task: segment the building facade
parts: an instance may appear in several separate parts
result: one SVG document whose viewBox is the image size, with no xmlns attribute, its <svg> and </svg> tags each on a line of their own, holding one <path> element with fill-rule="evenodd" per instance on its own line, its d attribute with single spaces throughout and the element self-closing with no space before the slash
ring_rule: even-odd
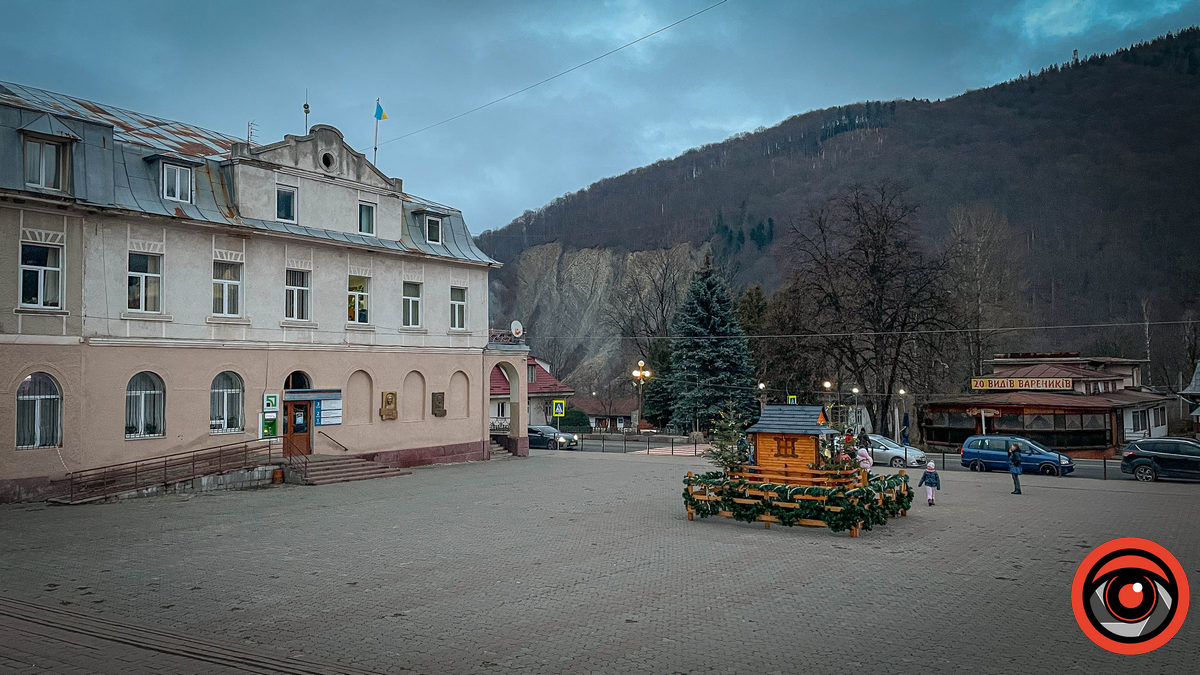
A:
<svg viewBox="0 0 1200 675">
<path fill-rule="evenodd" d="M 267 146 L 253 146 L 231 136 L 15 84 L 0 83 L 0 237 L 9 260 L 0 266 L 0 286 L 14 306 L 0 314 L 0 361 L 8 394 L 0 397 L 0 438 L 12 439 L 12 446 L 0 445 L 0 500 L 46 493 L 64 473 L 270 435 L 307 430 L 293 441 L 295 453 L 357 453 L 398 465 L 487 458 L 489 375 L 498 366 L 519 384 L 511 392 L 516 416 L 526 419 L 524 346 L 488 347 L 488 272 L 499 265 L 475 247 L 460 211 L 406 194 L 400 179 L 386 176 L 346 143 L 337 128 L 321 125 Z M 511 449 L 523 450 L 519 431 Z"/>
<path fill-rule="evenodd" d="M 1072 353 L 1060 354 L 999 354 L 986 362 L 993 367 L 993 375 L 972 379 L 972 392 L 930 401 L 921 412 L 921 431 L 928 448 L 956 451 L 967 437 L 983 433 L 997 433 L 1023 436 L 1078 458 L 1110 456 L 1133 439 L 1167 436 L 1167 407 L 1172 398 L 1142 387 L 1140 370 L 1143 360 L 1108 357 L 1085 357 Z"/>
</svg>

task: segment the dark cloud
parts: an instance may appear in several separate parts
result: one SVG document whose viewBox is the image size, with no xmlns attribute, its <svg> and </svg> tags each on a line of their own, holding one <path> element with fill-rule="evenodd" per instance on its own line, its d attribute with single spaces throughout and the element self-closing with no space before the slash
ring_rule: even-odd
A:
<svg viewBox="0 0 1200 675">
<path fill-rule="evenodd" d="M 305 130 L 301 105 L 307 87 L 315 123 L 334 124 L 356 149 L 371 152 L 374 98 L 381 97 L 390 118 L 380 125 L 380 166 L 417 194 L 462 208 L 474 231 L 502 226 L 518 214 L 597 180 L 809 110 L 869 99 L 945 98 L 1069 59 L 1074 48 L 1084 55 L 1118 48 L 1200 22 L 1200 0 L 1073 0 L 785 3 L 733 0 L 679 26 L 554 81 L 456 121 L 401 140 L 390 140 L 475 107 L 569 68 L 710 5 L 714 0 L 570 2 L 217 2 L 7 3 L 0 28 L 0 54 L 7 79 L 241 135 L 250 119 L 258 126 L 256 139 L 267 142 Z"/>
</svg>

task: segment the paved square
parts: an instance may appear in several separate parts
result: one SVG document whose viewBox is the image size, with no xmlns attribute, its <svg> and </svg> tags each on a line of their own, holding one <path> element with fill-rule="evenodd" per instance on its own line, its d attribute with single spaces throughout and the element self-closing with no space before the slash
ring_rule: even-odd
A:
<svg viewBox="0 0 1200 675">
<path fill-rule="evenodd" d="M 1116 657 L 1092 645 L 1074 624 L 1067 595 L 1074 569 L 1092 547 L 1118 536 L 1144 536 L 1165 545 L 1181 561 L 1195 588 L 1200 587 L 1200 484 L 1023 477 L 1027 494 L 1013 497 L 1008 475 L 945 472 L 936 508 L 917 498 L 912 513 L 854 539 L 820 529 L 755 526 L 720 518 L 687 522 L 681 497 L 684 472 L 710 468 L 697 458 L 537 451 L 526 459 L 420 468 L 408 477 L 316 487 L 283 486 L 255 491 L 161 497 L 88 507 L 0 506 L 0 597 L 191 636 L 245 650 L 340 663 L 382 672 L 473 673 L 545 672 L 675 673 L 838 671 L 1119 672 L 1190 671 L 1200 644 L 1200 617 L 1194 609 L 1174 641 L 1142 657 Z M 44 631 L 33 637 L 0 610 L 0 672 L 74 672 L 73 649 L 93 659 L 78 672 L 184 672 L 181 664 L 127 653 L 132 647 L 67 643 Z M 219 671 L 200 662 L 195 672 Z"/>
</svg>

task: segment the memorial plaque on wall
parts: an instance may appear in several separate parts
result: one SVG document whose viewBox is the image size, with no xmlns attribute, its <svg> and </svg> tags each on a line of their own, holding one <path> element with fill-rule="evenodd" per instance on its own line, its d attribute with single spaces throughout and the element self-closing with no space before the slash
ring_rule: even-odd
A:
<svg viewBox="0 0 1200 675">
<path fill-rule="evenodd" d="M 445 392 L 433 392 L 431 397 L 432 401 L 432 414 L 437 417 L 442 417 L 446 416 L 447 412 L 445 408 Z"/>
<path fill-rule="evenodd" d="M 381 406 L 379 413 L 382 420 L 396 420 L 398 417 L 397 392 L 391 391 L 389 392 L 383 392 L 381 396 Z"/>
</svg>

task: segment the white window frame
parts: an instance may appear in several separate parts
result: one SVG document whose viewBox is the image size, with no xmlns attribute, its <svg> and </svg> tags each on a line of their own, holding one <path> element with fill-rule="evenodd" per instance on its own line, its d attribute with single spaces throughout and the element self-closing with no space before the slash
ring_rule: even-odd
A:
<svg viewBox="0 0 1200 675">
<path fill-rule="evenodd" d="M 371 278 L 366 276 L 356 275 L 349 275 L 347 288 L 348 308 L 347 322 L 353 324 L 366 325 L 370 324 L 370 304 L 369 299 Z M 364 280 L 363 291 L 350 290 L 355 278 Z M 361 320 L 360 317 L 367 320 Z"/>
<path fill-rule="evenodd" d="M 444 237 L 443 227 L 444 223 L 444 219 L 437 216 L 425 215 L 425 235 L 427 243 L 438 244 L 442 244 Z M 438 237 L 435 239 L 430 236 L 430 223 L 437 223 L 437 229 Z"/>
<path fill-rule="evenodd" d="M 16 449 L 30 449 L 62 446 L 62 390 L 55 378 L 44 371 L 29 374 L 25 379 L 31 383 L 36 376 L 42 376 L 53 388 L 53 393 L 22 393 L 21 389 L 25 386 L 25 381 L 18 387 L 16 413 Z M 22 427 L 30 427 L 29 421 L 22 425 L 22 410 L 21 401 L 33 401 L 32 408 L 33 418 L 31 422 L 33 431 L 32 443 L 22 444 L 20 436 Z M 57 424 L 52 433 L 56 437 L 47 439 L 42 437 L 42 418 L 47 412 L 46 407 L 54 407 Z"/>
<path fill-rule="evenodd" d="M 293 223 L 298 223 L 298 189 L 292 186 L 276 185 L 276 220 L 279 222 Z M 290 192 L 292 196 L 292 219 L 288 219 L 280 217 L 278 200 L 281 192 Z"/>
<path fill-rule="evenodd" d="M 376 231 L 376 205 L 368 202 L 359 202 L 359 224 L 358 231 L 362 234 L 374 235 Z M 362 223 L 364 208 L 368 209 L 370 215 L 369 222 L 369 229 L 364 231 Z"/>
<path fill-rule="evenodd" d="M 213 316 L 232 317 L 240 317 L 243 304 L 242 284 L 244 275 L 244 263 L 217 260 L 213 260 L 213 278 L 214 302 L 216 298 L 216 289 L 221 288 L 221 311 L 217 311 L 217 306 L 213 306 Z M 218 279 L 216 266 L 219 264 L 233 266 L 238 272 L 236 280 Z M 235 288 L 237 298 L 232 313 L 230 309 L 230 287 Z"/>
<path fill-rule="evenodd" d="M 66 153 L 64 151 L 66 145 L 62 143 L 29 137 L 24 137 L 25 164 L 22 170 L 24 174 L 24 181 L 25 185 L 45 190 L 64 191 L 65 178 L 67 174 L 65 164 Z M 55 153 L 57 169 L 57 185 L 46 185 L 46 148 L 53 148 Z M 31 144 L 37 148 L 38 155 L 37 160 L 38 176 L 35 180 L 31 181 L 27 172 L 29 160 L 28 155 Z"/>
<path fill-rule="evenodd" d="M 152 313 L 161 313 L 162 297 L 162 267 L 163 261 L 161 255 L 134 251 L 128 251 L 127 273 L 130 280 L 136 278 L 139 289 L 139 307 L 129 307 L 128 298 L 126 308 L 130 311 Z M 136 255 L 144 256 L 148 259 L 158 259 L 159 272 L 136 272 L 132 270 L 132 258 Z M 153 308 L 147 307 L 147 280 L 152 278 L 157 279 L 158 287 L 158 306 Z M 146 268 L 149 269 L 149 263 Z"/>
<path fill-rule="evenodd" d="M 193 188 L 192 177 L 192 168 L 174 164 L 162 163 L 162 195 L 164 199 L 184 203 L 192 203 Z M 181 198 L 181 187 L 186 188 L 186 198 Z M 168 188 L 174 188 L 175 196 L 168 195 Z"/>
<path fill-rule="evenodd" d="M 244 412 L 244 381 L 235 371 L 224 371 L 215 376 L 210 386 L 210 434 L 238 433 L 243 431 L 245 423 Z M 217 380 L 227 373 L 233 377 L 237 386 L 233 387 L 216 388 Z M 228 422 L 230 410 L 236 410 L 238 426 L 229 426 Z M 213 417 L 214 409 L 216 407 L 220 417 Z"/>
<path fill-rule="evenodd" d="M 422 284 L 418 282 L 414 282 L 404 281 L 402 285 L 402 327 L 407 328 L 417 328 L 421 327 L 421 306 Z M 416 295 L 409 295 L 408 291 L 410 286 L 416 287 Z"/>
<path fill-rule="evenodd" d="M 136 417 L 135 431 L 131 433 L 126 429 L 125 439 L 150 438 L 165 437 L 165 384 L 158 375 L 150 371 L 144 371 L 134 375 L 127 384 L 126 393 L 126 409 L 125 422 L 130 422 L 129 408 L 132 400 L 135 407 Z M 150 391 L 130 391 L 133 380 L 144 373 L 148 374 L 156 385 L 161 385 L 161 389 Z M 157 407 L 161 405 L 160 418 L 162 422 L 162 428 L 157 429 L 153 434 L 146 432 L 148 405 Z M 158 397 L 157 402 L 153 397 Z"/>
<path fill-rule="evenodd" d="M 450 286 L 450 330 L 466 330 L 467 289 L 463 287 Z M 453 299 L 455 290 L 462 291 L 462 301 Z"/>
<path fill-rule="evenodd" d="M 289 269 L 285 269 L 285 319 L 296 321 L 311 321 L 311 272 L 306 270 Z M 297 273 L 303 275 L 304 285 L 294 285 L 289 282 L 289 273 Z M 297 308 L 302 312 L 296 312 Z"/>
<path fill-rule="evenodd" d="M 19 282 L 18 287 L 20 306 L 27 308 L 61 310 L 63 302 L 63 261 L 66 249 L 62 246 L 20 241 L 19 260 L 24 260 L 23 251 L 25 246 L 58 250 L 58 267 L 53 267 L 48 264 L 44 266 L 21 262 L 19 268 Z M 26 272 L 35 272 L 37 281 L 37 302 L 29 303 L 25 301 L 25 280 Z M 57 304 L 47 304 L 47 289 L 46 280 L 49 273 L 57 274 Z"/>
</svg>

